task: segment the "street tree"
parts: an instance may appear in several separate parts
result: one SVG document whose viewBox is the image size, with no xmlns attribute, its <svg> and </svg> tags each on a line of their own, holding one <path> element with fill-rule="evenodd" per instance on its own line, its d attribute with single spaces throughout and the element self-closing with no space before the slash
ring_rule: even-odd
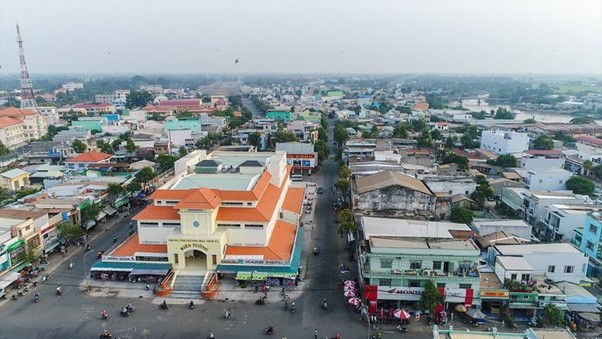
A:
<svg viewBox="0 0 602 339">
<path fill-rule="evenodd" d="M 453 207 L 451 211 L 450 221 L 458 223 L 470 224 L 472 221 L 474 217 L 474 212 L 467 208 L 463 207 Z"/>
<path fill-rule="evenodd" d="M 554 140 L 550 137 L 546 135 L 541 135 L 533 141 L 533 148 L 539 150 L 551 150 L 554 146 Z"/>
<path fill-rule="evenodd" d="M 591 180 L 585 177 L 576 175 L 569 178 L 566 182 L 566 188 L 576 194 L 592 195 L 595 189 L 595 183 Z"/>
<path fill-rule="evenodd" d="M 83 228 L 68 221 L 67 221 L 64 222 L 57 225 L 57 229 L 59 234 L 64 240 L 68 242 L 77 240 L 81 237 L 83 233 Z"/>
<path fill-rule="evenodd" d="M 126 96 L 126 108 L 131 109 L 137 107 L 144 107 L 153 100 L 152 94 L 144 90 L 139 91 L 133 90 L 128 94 Z"/>
<path fill-rule="evenodd" d="M 337 215 L 339 222 L 350 222 L 354 220 L 353 212 L 349 208 L 339 211 Z"/>
<path fill-rule="evenodd" d="M 142 187 L 141 186 L 140 182 L 136 179 L 133 179 L 126 187 L 126 191 L 131 194 L 136 192 L 140 191 Z"/>
<path fill-rule="evenodd" d="M 354 232 L 357 228 L 356 224 L 353 222 L 351 221 L 341 222 L 338 228 L 338 232 L 341 234 L 344 234 L 350 232 Z"/>
<path fill-rule="evenodd" d="M 250 134 L 248 138 L 248 144 L 257 147 L 259 147 L 261 143 L 261 135 L 257 132 Z"/>
<path fill-rule="evenodd" d="M 32 265 L 37 265 L 40 261 L 40 255 L 35 252 L 33 248 L 30 247 L 29 246 L 25 252 L 25 262 L 26 262 Z"/>
<path fill-rule="evenodd" d="M 557 326 L 561 325 L 563 321 L 563 312 L 554 304 L 549 303 L 551 304 L 547 304 L 544 308 L 544 316 L 546 320 L 546 321 L 552 325 Z"/>
<path fill-rule="evenodd" d="M 139 171 L 135 174 L 135 178 L 139 181 L 145 190 L 153 179 L 154 179 L 156 175 L 150 167 L 145 167 Z"/>
<path fill-rule="evenodd" d="M 344 192 L 347 192 L 349 188 L 349 181 L 346 179 L 345 179 L 342 178 L 337 180 L 336 184 L 335 184 L 337 188 Z"/>
<path fill-rule="evenodd" d="M 173 168 L 176 159 L 173 155 L 167 154 L 160 154 L 157 158 L 156 160 L 160 167 L 163 171 Z"/>
<path fill-rule="evenodd" d="M 344 179 L 348 178 L 351 174 L 351 171 L 349 167 L 345 165 L 344 165 L 340 167 L 339 172 L 339 178 L 343 178 Z"/>
<path fill-rule="evenodd" d="M 93 202 L 84 207 L 80 212 L 80 221 L 82 226 L 84 226 L 90 221 L 96 221 L 97 218 L 103 207 L 99 204 L 101 203 Z"/>
<path fill-rule="evenodd" d="M 314 144 L 314 151 L 317 153 L 319 161 L 321 162 L 325 160 L 329 157 L 330 153 L 330 150 L 328 146 L 325 141 L 319 140 Z"/>
<path fill-rule="evenodd" d="M 121 184 L 117 183 L 109 183 L 107 187 L 107 192 L 111 203 L 112 205 L 115 201 L 123 191 L 123 188 Z"/>
<path fill-rule="evenodd" d="M 439 292 L 436 285 L 433 280 L 426 280 L 425 284 L 424 291 L 418 303 L 418 307 L 423 311 L 428 311 L 430 316 L 434 314 L 435 307 L 439 305 L 443 302 L 443 298 Z"/>
<path fill-rule="evenodd" d="M 82 153 L 86 151 L 87 149 L 87 147 L 85 143 L 78 139 L 75 139 L 72 144 L 72 146 L 73 150 L 77 153 Z"/>
<path fill-rule="evenodd" d="M 185 146 L 181 146 L 178 150 L 179 157 L 183 157 L 187 155 L 188 154 L 188 150 Z"/>
</svg>

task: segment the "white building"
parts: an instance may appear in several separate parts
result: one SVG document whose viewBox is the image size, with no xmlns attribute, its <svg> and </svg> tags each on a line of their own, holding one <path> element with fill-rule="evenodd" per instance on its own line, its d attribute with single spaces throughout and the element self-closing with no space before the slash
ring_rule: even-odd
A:
<svg viewBox="0 0 602 339">
<path fill-rule="evenodd" d="M 482 220 L 476 219 L 471 223 L 471 228 L 482 237 L 499 232 L 504 232 L 507 234 L 511 234 L 520 238 L 528 240 L 531 239 L 532 226 L 520 219 L 503 219 L 499 220 L 483 219 Z"/>
<path fill-rule="evenodd" d="M 568 241 L 572 238 L 574 230 L 579 227 L 583 227 L 587 214 L 602 209 L 602 205 L 575 205 L 553 204 L 545 207 L 547 213 L 543 222 L 545 223 L 555 240 Z"/>
<path fill-rule="evenodd" d="M 540 191 L 555 190 L 562 190 L 566 189 L 566 181 L 573 175 L 572 172 L 559 168 L 556 169 L 529 170 L 524 179 L 525 187 L 530 190 Z"/>
<path fill-rule="evenodd" d="M 529 137 L 527 133 L 522 133 L 511 131 L 492 130 L 482 131 L 481 142 L 481 147 L 494 152 L 499 155 L 508 153 L 512 154 L 521 153 L 529 148 Z"/>
<path fill-rule="evenodd" d="M 43 115 L 46 119 L 47 124 L 50 125 L 56 125 L 60 124 L 59 118 L 60 119 L 59 115 L 55 107 L 51 106 L 39 106 L 37 109 L 39 113 Z"/>
<path fill-rule="evenodd" d="M 434 193 L 448 193 L 451 195 L 462 194 L 468 196 L 476 190 L 477 184 L 472 178 L 460 176 L 438 176 L 430 177 L 426 176 L 428 177 L 424 177 L 423 181 L 430 190 Z"/>
<path fill-rule="evenodd" d="M 532 170 L 551 169 L 560 169 L 564 167 L 565 161 L 565 157 L 563 153 L 559 150 L 528 150 L 522 154 L 520 165 L 521 168 L 526 169 Z"/>
<path fill-rule="evenodd" d="M 547 215 L 547 207 L 553 204 L 576 204 L 591 204 L 594 202 L 587 196 L 581 195 L 577 195 L 569 191 L 540 191 L 540 192 L 521 189 L 506 188 L 503 193 L 519 190 L 523 200 L 521 205 L 524 210 L 523 216 L 525 220 L 532 224 L 535 224 L 539 221 L 543 222 Z"/>
<path fill-rule="evenodd" d="M 567 281 L 578 284 L 590 281 L 586 276 L 586 271 L 589 257 L 568 243 L 551 243 L 549 244 L 498 245 L 491 246 L 488 250 L 487 258 L 489 263 L 495 263 L 495 273 L 506 274 L 497 267 L 499 257 L 523 258 L 522 265 L 525 271 L 529 271 L 527 264 L 532 268 L 530 277 L 522 277 L 517 275 L 515 280 L 520 281 L 526 280 L 530 281 L 533 276 L 543 276 L 555 282 Z M 518 260 L 516 259 L 502 259 L 502 262 L 510 260 Z M 505 275 L 502 275 L 499 280 L 504 281 Z M 506 272 L 509 274 L 517 274 L 510 272 Z M 515 269 L 518 266 L 513 265 Z"/>
</svg>

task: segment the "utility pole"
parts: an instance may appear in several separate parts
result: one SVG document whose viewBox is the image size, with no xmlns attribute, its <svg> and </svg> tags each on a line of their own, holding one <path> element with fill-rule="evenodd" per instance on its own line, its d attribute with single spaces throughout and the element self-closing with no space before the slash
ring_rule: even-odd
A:
<svg viewBox="0 0 602 339">
<path fill-rule="evenodd" d="M 20 67 L 21 71 L 20 75 L 21 93 L 21 101 L 20 108 L 22 109 L 27 108 L 37 110 L 38 107 L 34 93 L 32 83 L 30 79 L 27 67 L 26 62 L 23 46 L 23 41 L 20 32 L 19 26 L 17 23 L 16 27 L 17 33 L 17 41 L 19 48 Z"/>
</svg>

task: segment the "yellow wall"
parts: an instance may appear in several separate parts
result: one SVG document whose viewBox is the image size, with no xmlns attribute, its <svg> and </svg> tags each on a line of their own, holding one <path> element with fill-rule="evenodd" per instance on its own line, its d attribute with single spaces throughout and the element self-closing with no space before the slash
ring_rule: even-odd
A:
<svg viewBox="0 0 602 339">
<path fill-rule="evenodd" d="M 191 250 L 198 250 L 203 252 L 207 258 L 207 269 L 210 270 L 215 269 L 216 265 L 220 263 L 225 251 L 226 242 L 226 234 L 225 232 L 219 237 L 212 236 L 210 237 L 199 236 L 198 238 L 189 238 L 189 236 L 180 238 L 174 237 L 168 239 L 167 246 L 169 261 L 173 266 L 174 269 L 181 269 L 185 268 L 185 253 Z M 212 256 L 215 255 L 217 259 L 215 266 L 213 263 Z M 178 263 L 176 264 L 175 259 L 176 253 L 178 257 Z"/>
</svg>

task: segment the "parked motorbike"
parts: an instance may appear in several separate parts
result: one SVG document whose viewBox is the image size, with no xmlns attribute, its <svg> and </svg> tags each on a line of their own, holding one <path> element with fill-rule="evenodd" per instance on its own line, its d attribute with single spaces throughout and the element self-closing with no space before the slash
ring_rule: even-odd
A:
<svg viewBox="0 0 602 339">
<path fill-rule="evenodd" d="M 113 338 L 112 337 L 112 335 L 106 330 L 105 330 L 101 333 L 100 338 L 101 339 Z"/>
<path fill-rule="evenodd" d="M 194 309 L 195 306 L 193 301 L 191 300 L 189 303 L 189 309 Z"/>
<path fill-rule="evenodd" d="M 258 305 L 265 305 L 266 301 L 265 303 L 265 297 L 261 297 L 257 300 L 256 300 L 255 304 Z"/>
<path fill-rule="evenodd" d="M 129 316 L 130 313 L 129 312 L 127 308 L 128 307 L 124 307 L 120 312 L 121 315 L 124 316 Z"/>
<path fill-rule="evenodd" d="M 101 313 L 101 317 L 103 320 L 107 320 L 109 319 L 109 315 L 104 309 Z"/>
<path fill-rule="evenodd" d="M 35 297 L 34 299 L 37 304 L 39 301 L 39 293 L 37 293 L 36 292 Z"/>
<path fill-rule="evenodd" d="M 170 307 L 165 303 L 167 302 L 163 301 L 164 302 L 159 305 L 160 309 L 166 310 Z"/>
<path fill-rule="evenodd" d="M 321 307 L 322 305 L 322 307 L 325 311 L 327 308 L 327 302 L 325 298 L 324 298 Z"/>
<path fill-rule="evenodd" d="M 272 325 L 268 326 L 264 331 L 264 334 L 272 335 L 274 332 L 274 327 Z"/>
</svg>

